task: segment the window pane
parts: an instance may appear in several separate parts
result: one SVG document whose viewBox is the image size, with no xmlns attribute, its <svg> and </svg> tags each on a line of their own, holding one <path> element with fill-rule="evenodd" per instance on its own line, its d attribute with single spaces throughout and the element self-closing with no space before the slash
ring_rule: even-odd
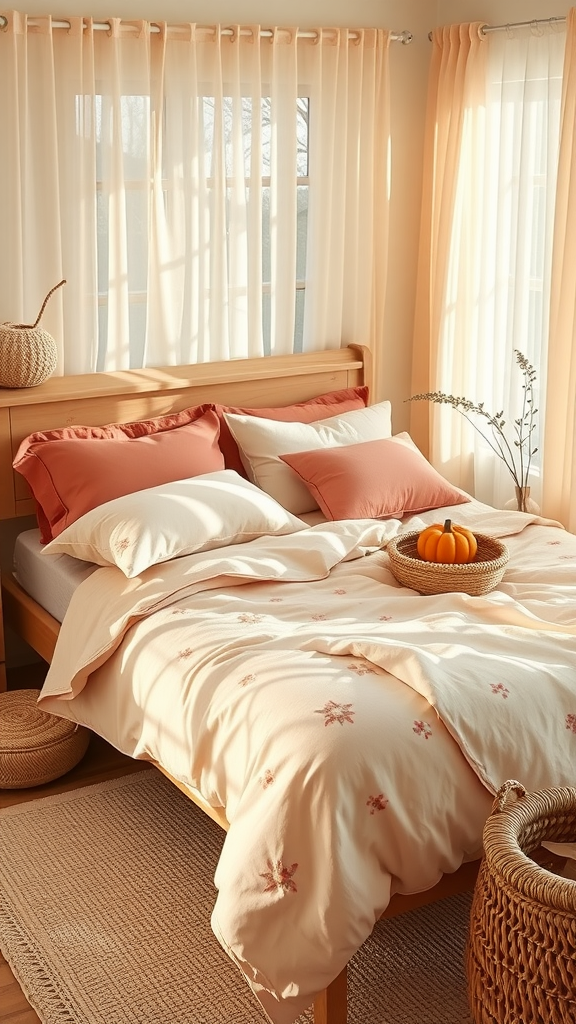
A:
<svg viewBox="0 0 576 1024">
<path fill-rule="evenodd" d="M 303 331 L 304 321 L 305 293 L 305 289 L 297 289 L 295 301 L 295 324 L 294 347 L 294 352 L 303 352 Z"/>
<path fill-rule="evenodd" d="M 306 277 L 307 235 L 308 221 L 309 187 L 307 185 L 297 187 L 297 245 L 296 268 L 296 276 L 298 281 L 304 281 Z"/>
<path fill-rule="evenodd" d="M 262 156 L 262 177 L 269 177 L 271 172 L 271 102 L 270 97 L 262 97 L 261 106 Z"/>
<path fill-rule="evenodd" d="M 105 367 L 105 357 L 108 340 L 108 308 L 107 304 L 99 304 L 98 309 L 98 340 L 97 371 L 104 371 Z"/>
<path fill-rule="evenodd" d="M 109 96 L 97 95 L 94 100 L 94 109 L 96 152 L 96 176 L 99 183 L 110 174 L 110 159 L 116 139 L 119 134 L 123 163 L 123 172 L 126 179 L 138 180 L 146 177 L 150 142 L 150 97 L 141 95 L 121 95 L 119 108 L 115 105 Z M 82 118 L 87 116 L 87 105 L 81 96 L 77 98 L 77 123 L 80 129 Z"/>
<path fill-rule="evenodd" d="M 97 191 L 97 236 L 98 240 L 97 251 L 98 291 L 100 295 L 107 294 L 108 290 L 109 272 L 109 248 L 108 244 L 109 226 L 109 215 L 108 204 L 101 191 Z"/>
<path fill-rule="evenodd" d="M 148 163 L 150 123 L 150 96 L 125 95 L 121 97 L 120 109 L 122 146 L 124 161 L 124 174 L 127 179 L 137 180 L 146 179 L 148 171 Z"/>
<path fill-rule="evenodd" d="M 215 126 L 215 102 L 214 97 L 207 96 L 199 97 L 199 104 L 200 108 L 199 112 L 200 124 L 202 128 L 202 137 L 204 149 L 204 172 L 206 177 L 209 178 L 214 174 L 212 162 L 214 146 Z"/>
<path fill-rule="evenodd" d="M 126 194 L 126 221 L 127 243 L 128 285 L 129 291 L 139 291 L 146 292 L 147 288 L 148 238 L 148 204 L 146 191 L 138 190 L 129 190 Z"/>
<path fill-rule="evenodd" d="M 271 252 L 270 229 L 270 188 L 265 186 L 262 190 L 262 281 L 266 283 L 271 283 Z"/>
<path fill-rule="evenodd" d="M 271 355 L 271 296 L 269 292 L 264 292 L 262 298 L 262 322 L 263 344 L 263 349 L 264 355 Z"/>
<path fill-rule="evenodd" d="M 309 151 L 309 97 L 299 97 L 297 103 L 297 139 L 298 143 L 297 152 L 297 173 L 298 177 L 307 177 L 309 173 L 309 165 L 308 161 Z"/>
<path fill-rule="evenodd" d="M 126 231 L 126 244 L 128 287 L 129 291 L 147 291 L 148 217 L 147 194 L 140 190 L 128 190 L 125 197 L 126 207 L 126 220 L 124 225 L 118 224 L 118 231 Z M 100 294 L 107 294 L 109 286 L 109 197 L 100 191 L 97 194 L 97 220 L 98 240 L 97 255 L 98 277 L 98 290 Z"/>
<path fill-rule="evenodd" d="M 130 358 L 130 367 L 137 368 L 143 365 L 147 318 L 147 306 L 145 301 L 140 302 L 131 302 L 129 309 Z"/>
</svg>

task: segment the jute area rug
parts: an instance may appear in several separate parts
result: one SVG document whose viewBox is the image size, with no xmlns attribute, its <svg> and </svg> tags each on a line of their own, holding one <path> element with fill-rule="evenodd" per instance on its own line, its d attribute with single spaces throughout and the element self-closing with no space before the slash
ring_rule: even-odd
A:
<svg viewBox="0 0 576 1024">
<path fill-rule="evenodd" d="M 213 877 L 224 833 L 157 771 L 143 771 L 122 778 L 8 808 L 0 814 L 0 949 L 43 1024 L 262 1024 L 267 1020 L 238 970 L 222 950 L 209 927 L 215 895 Z M 469 1024 L 463 961 L 470 896 L 458 896 L 378 925 L 349 968 L 349 1020 L 354 1024 Z M 298 1024 L 311 1022 L 312 1013 L 303 1016 Z"/>
</svg>

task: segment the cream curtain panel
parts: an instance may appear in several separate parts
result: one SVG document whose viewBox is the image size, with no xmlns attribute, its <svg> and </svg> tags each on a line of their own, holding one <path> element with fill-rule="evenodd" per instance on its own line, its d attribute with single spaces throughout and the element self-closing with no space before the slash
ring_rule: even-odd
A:
<svg viewBox="0 0 576 1024">
<path fill-rule="evenodd" d="M 375 348 L 381 336 L 387 248 L 389 111 L 388 58 L 390 34 L 383 30 L 319 30 L 315 38 L 304 38 L 294 29 L 276 29 L 267 37 L 255 26 L 231 31 L 188 25 L 172 27 L 111 19 L 109 31 L 98 31 L 90 19 L 70 18 L 70 29 L 55 28 L 51 18 L 11 13 L 0 37 L 0 195 L 0 320 L 30 321 L 49 288 L 63 277 L 68 281 L 47 307 L 43 323 L 59 343 L 58 374 L 193 362 L 333 347 L 356 341 Z"/>
<path fill-rule="evenodd" d="M 448 318 L 447 301 L 448 271 L 452 251 L 453 223 L 458 179 L 459 157 L 466 118 L 469 134 L 471 112 L 480 105 L 484 92 L 486 50 L 481 41 L 479 24 L 450 26 L 436 29 L 432 36 L 432 52 L 429 76 L 423 173 L 422 207 L 413 358 L 412 392 L 423 393 L 441 389 L 441 380 L 447 391 L 451 391 L 449 373 L 440 373 L 445 361 L 445 324 Z M 439 460 L 438 443 L 442 412 L 425 404 L 414 404 L 411 411 L 411 431 L 415 440 L 432 460 Z M 457 458 L 459 437 L 454 437 L 450 452 L 442 456 L 442 471 L 456 482 L 463 467 L 448 464 Z M 460 425 L 449 421 L 449 438 Z"/>
<path fill-rule="evenodd" d="M 548 399 L 545 415 L 543 473 L 545 508 L 548 514 L 564 523 L 570 531 L 576 532 L 576 8 L 571 8 L 567 18 L 567 34 L 563 81 L 559 163 L 552 272 L 551 312 L 548 363 Z"/>
<path fill-rule="evenodd" d="M 565 381 L 558 395 L 553 377 L 565 374 L 566 364 L 558 366 L 557 353 L 570 348 L 574 367 L 573 301 L 571 335 L 549 343 L 550 300 L 553 244 L 560 264 L 564 262 L 554 229 L 565 29 L 511 30 L 483 35 L 478 24 L 440 28 L 434 32 L 428 112 L 421 241 L 414 343 L 412 393 L 439 391 L 481 402 L 492 413 L 503 411 L 508 429 L 521 413 L 523 379 L 513 351 L 520 350 L 537 369 L 537 428 L 530 483 L 532 495 L 546 514 L 568 522 L 553 494 L 553 462 L 548 461 L 551 411 L 555 404 L 559 425 L 567 422 L 570 384 Z M 514 482 L 503 464 L 464 417 L 447 405 L 413 403 L 411 430 L 437 468 L 455 483 L 475 493 L 477 497 L 501 508 L 514 494 Z M 567 468 L 570 457 L 560 425 L 556 431 L 557 457 Z M 574 405 L 573 376 L 570 402 Z"/>
</svg>

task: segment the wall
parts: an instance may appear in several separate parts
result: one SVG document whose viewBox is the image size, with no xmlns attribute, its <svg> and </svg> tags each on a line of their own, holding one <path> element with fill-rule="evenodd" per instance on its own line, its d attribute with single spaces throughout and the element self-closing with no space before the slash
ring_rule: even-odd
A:
<svg viewBox="0 0 576 1024">
<path fill-rule="evenodd" d="M 471 21 L 482 21 L 487 24 L 500 25 L 534 19 L 544 19 L 557 16 L 565 16 L 573 4 L 564 0 L 436 0 L 436 24 L 439 25 Z"/>
</svg>

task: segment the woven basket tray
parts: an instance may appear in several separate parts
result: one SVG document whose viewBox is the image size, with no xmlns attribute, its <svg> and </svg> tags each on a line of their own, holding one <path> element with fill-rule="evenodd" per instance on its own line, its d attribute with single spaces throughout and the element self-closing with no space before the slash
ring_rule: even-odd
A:
<svg viewBox="0 0 576 1024">
<path fill-rule="evenodd" d="M 568 1024 L 576 1021 L 576 881 L 546 870 L 528 856 L 544 841 L 563 843 L 576 843 L 576 789 L 565 787 L 528 794 L 519 783 L 508 781 L 498 792 L 493 811 L 484 828 L 484 855 L 474 892 L 466 954 L 466 968 L 470 1006 L 475 1024 L 538 1024 Z M 507 806 L 507 801 L 513 790 L 521 795 L 518 801 Z"/>
<path fill-rule="evenodd" d="M 473 561 L 462 564 L 443 564 L 424 561 L 417 555 L 417 542 L 419 530 L 393 539 L 387 546 L 391 570 L 400 583 L 423 594 L 434 594 L 452 592 L 463 592 L 473 595 L 481 595 L 494 589 L 502 579 L 509 557 L 508 548 L 500 541 L 482 534 L 475 534 L 479 546 Z"/>
</svg>

